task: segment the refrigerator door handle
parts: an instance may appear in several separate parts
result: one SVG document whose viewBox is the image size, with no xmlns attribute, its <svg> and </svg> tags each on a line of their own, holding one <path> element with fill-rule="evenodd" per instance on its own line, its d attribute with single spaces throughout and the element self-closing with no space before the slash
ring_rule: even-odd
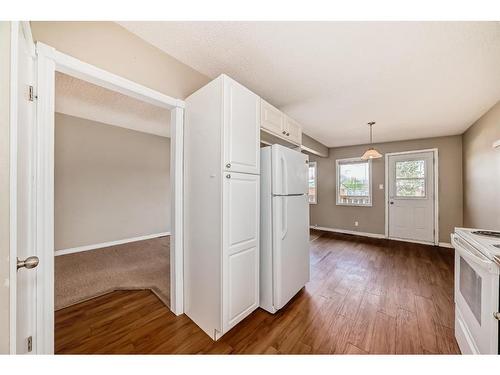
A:
<svg viewBox="0 0 500 375">
<path fill-rule="evenodd" d="M 288 217 L 287 219 L 288 213 L 288 206 L 287 202 L 288 198 L 285 196 L 283 197 L 282 198 L 282 228 L 281 239 L 284 239 L 287 233 L 288 229 Z"/>
<path fill-rule="evenodd" d="M 287 195 L 288 193 L 288 185 L 287 166 L 286 159 L 283 153 L 280 153 L 280 156 L 282 168 L 282 191 L 284 195 Z"/>
</svg>

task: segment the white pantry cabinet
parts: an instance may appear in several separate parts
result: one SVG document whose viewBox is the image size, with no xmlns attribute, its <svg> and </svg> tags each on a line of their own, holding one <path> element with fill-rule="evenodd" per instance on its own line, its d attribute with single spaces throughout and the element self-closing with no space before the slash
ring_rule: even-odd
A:
<svg viewBox="0 0 500 375">
<path fill-rule="evenodd" d="M 225 75 L 221 75 L 186 99 L 184 139 L 184 291 L 185 313 L 213 339 L 218 339 L 259 306 L 259 220 L 260 198 L 260 97 Z"/>
</svg>

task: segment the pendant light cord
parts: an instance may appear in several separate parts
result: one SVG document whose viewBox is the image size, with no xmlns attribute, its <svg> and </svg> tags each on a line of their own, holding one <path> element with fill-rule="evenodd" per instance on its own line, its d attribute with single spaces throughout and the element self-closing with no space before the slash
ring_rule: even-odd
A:
<svg viewBox="0 0 500 375">
<path fill-rule="evenodd" d="M 370 127 L 370 145 L 374 144 L 373 143 L 372 138 L 372 126 L 376 123 L 373 121 L 371 122 L 368 123 L 368 124 Z"/>
</svg>

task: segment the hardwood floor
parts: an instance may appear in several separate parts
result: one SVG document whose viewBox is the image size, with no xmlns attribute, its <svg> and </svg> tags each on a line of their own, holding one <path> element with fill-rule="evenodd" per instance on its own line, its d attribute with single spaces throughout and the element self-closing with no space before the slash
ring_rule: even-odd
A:
<svg viewBox="0 0 500 375">
<path fill-rule="evenodd" d="M 460 352 L 454 337 L 453 272 L 453 253 L 449 249 L 399 242 L 325 233 L 311 241 L 311 281 L 287 306 L 274 315 L 259 309 L 215 343 L 185 315 L 176 318 L 150 291 L 118 291 L 60 310 L 56 312 L 55 353 L 141 353 L 280 354 L 424 354 L 431 353 L 456 354 Z"/>
</svg>

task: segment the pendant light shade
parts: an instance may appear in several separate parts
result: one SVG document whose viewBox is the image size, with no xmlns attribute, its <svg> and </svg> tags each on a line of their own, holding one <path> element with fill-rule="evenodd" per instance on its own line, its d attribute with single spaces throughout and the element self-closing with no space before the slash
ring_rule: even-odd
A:
<svg viewBox="0 0 500 375">
<path fill-rule="evenodd" d="M 382 157 L 383 155 L 373 147 L 371 147 L 362 155 L 361 159 L 364 160 L 377 159 Z M 372 126 L 376 123 L 374 122 L 369 122 L 368 124 L 370 127 L 370 146 L 373 142 L 372 141 Z"/>
<path fill-rule="evenodd" d="M 362 155 L 361 159 L 364 160 L 374 159 L 381 158 L 383 155 L 375 149 L 374 148 L 370 148 Z"/>
</svg>

